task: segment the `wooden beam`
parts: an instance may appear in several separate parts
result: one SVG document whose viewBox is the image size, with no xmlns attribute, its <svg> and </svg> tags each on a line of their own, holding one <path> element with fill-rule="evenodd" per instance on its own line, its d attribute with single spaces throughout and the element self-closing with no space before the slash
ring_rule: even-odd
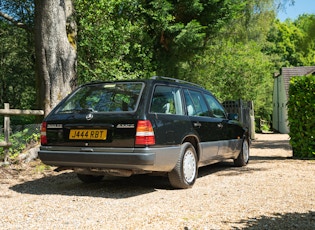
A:
<svg viewBox="0 0 315 230">
<path fill-rule="evenodd" d="M 9 142 L 9 143 L 3 141 L 1 142 L 0 143 L 0 147 L 11 147 L 12 145 L 13 144 Z"/>
<path fill-rule="evenodd" d="M 27 110 L 11 109 L 0 109 L 0 115 L 44 115 L 44 111 L 42 110 Z"/>
</svg>

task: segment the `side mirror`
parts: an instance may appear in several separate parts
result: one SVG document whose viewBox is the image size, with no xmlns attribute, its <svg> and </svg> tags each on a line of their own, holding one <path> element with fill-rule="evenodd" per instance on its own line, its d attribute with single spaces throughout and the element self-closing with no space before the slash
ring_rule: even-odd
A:
<svg viewBox="0 0 315 230">
<path fill-rule="evenodd" d="M 228 119 L 231 120 L 238 120 L 239 118 L 238 114 L 230 113 L 228 115 Z"/>
</svg>

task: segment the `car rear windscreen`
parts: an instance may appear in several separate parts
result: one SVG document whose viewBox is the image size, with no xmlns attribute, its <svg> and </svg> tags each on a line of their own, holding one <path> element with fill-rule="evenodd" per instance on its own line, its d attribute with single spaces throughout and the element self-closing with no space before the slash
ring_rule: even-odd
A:
<svg viewBox="0 0 315 230">
<path fill-rule="evenodd" d="M 88 85 L 84 86 L 80 88 L 71 95 L 61 106 L 57 111 L 57 113 L 61 113 L 100 112 L 128 112 L 135 111 L 139 102 L 139 100 L 144 84 L 145 83 L 139 82 L 120 82 L 116 83 L 107 83 Z"/>
</svg>

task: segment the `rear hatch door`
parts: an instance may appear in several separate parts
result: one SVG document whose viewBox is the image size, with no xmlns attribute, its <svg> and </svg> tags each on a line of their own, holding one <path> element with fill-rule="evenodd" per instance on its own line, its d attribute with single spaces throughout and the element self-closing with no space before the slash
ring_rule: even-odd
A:
<svg viewBox="0 0 315 230">
<path fill-rule="evenodd" d="M 115 83 L 107 83 L 91 84 L 81 87 L 72 94 L 58 106 L 46 119 L 47 127 L 46 131 L 47 141 L 47 145 L 63 146 L 94 147 L 134 147 L 137 120 L 139 116 L 137 110 L 144 86 L 144 82 L 117 82 Z"/>
</svg>

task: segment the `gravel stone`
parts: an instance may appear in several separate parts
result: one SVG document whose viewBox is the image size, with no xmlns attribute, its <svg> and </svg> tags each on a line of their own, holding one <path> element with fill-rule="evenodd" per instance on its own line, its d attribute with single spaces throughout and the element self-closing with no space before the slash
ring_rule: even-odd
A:
<svg viewBox="0 0 315 230">
<path fill-rule="evenodd" d="M 292 151 L 289 145 L 289 136 L 285 134 L 256 134 L 256 139 L 252 142 L 250 162 L 247 166 L 242 168 L 234 167 L 232 160 L 205 167 L 199 169 L 199 176 L 195 184 L 191 189 L 179 190 L 172 189 L 166 177 L 155 177 L 147 175 L 140 175 L 127 178 L 105 178 L 102 182 L 93 184 L 84 184 L 79 181 L 74 173 L 68 171 L 61 173 L 52 172 L 54 168 L 41 171 L 39 160 L 24 164 L 0 167 L 0 229 L 121 229 L 125 230 L 134 229 L 181 229 L 185 230 L 200 229 L 205 230 L 216 229 L 315 229 L 315 160 L 300 160 L 292 158 Z"/>
</svg>

